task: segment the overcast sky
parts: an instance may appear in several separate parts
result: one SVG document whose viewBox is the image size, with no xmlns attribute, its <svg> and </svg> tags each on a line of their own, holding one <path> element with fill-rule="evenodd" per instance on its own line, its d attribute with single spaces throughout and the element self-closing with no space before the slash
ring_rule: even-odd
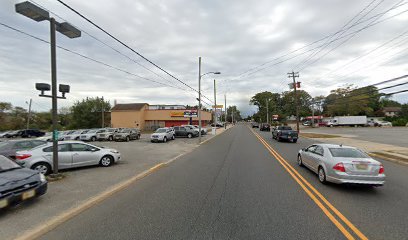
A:
<svg viewBox="0 0 408 240">
<path fill-rule="evenodd" d="M 333 89 L 351 83 L 357 86 L 364 86 L 407 74 L 408 36 L 408 3 L 400 0 L 366 0 L 362 1 L 340 0 L 299 0 L 277 1 L 266 0 L 250 1 L 229 0 L 225 1 L 159 0 L 142 1 L 128 0 L 115 1 L 89 0 L 64 0 L 71 6 L 146 57 L 194 88 L 198 90 L 198 57 L 202 56 L 202 72 L 221 71 L 221 75 L 205 75 L 202 80 L 203 95 L 213 100 L 213 78 L 217 80 L 217 102 L 224 102 L 224 93 L 227 93 L 227 104 L 234 104 L 246 114 L 255 112 L 254 106 L 249 106 L 249 99 L 256 93 L 262 91 L 282 92 L 288 90 L 287 72 L 299 70 L 302 88 L 313 96 L 326 95 Z M 139 76 L 178 88 L 167 87 L 111 68 L 60 49 L 57 50 L 58 82 L 71 85 L 71 91 L 67 99 L 58 101 L 60 107 L 72 105 L 75 101 L 90 96 L 102 96 L 112 102 L 116 99 L 118 103 L 145 102 L 152 104 L 196 104 L 197 94 L 157 69 L 85 21 L 55 0 L 37 0 L 33 2 L 49 10 L 59 22 L 67 21 L 83 31 L 81 38 L 69 39 L 58 33 L 57 44 L 68 49 Z M 49 45 L 0 25 L 0 101 L 6 101 L 18 106 L 27 107 L 26 101 L 32 98 L 34 111 L 43 111 L 51 107 L 50 99 L 40 98 L 35 88 L 35 82 L 50 82 L 50 54 Z M 37 23 L 15 12 L 13 5 L 21 1 L 1 0 L 0 5 L 0 22 L 45 40 L 49 40 L 49 23 L 45 21 Z M 393 99 L 406 103 L 408 99 L 408 93 L 395 95 Z M 382 91 L 388 93 L 408 89 L 408 84 Z M 379 86 L 379 88 L 408 81 L 402 80 Z M 138 63 L 151 70 L 147 70 L 134 62 Z"/>
</svg>

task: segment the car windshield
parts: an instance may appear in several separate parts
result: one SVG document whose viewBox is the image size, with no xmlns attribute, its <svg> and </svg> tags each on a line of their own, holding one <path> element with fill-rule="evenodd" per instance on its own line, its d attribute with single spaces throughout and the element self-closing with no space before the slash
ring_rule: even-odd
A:
<svg viewBox="0 0 408 240">
<path fill-rule="evenodd" d="M 124 129 L 120 130 L 120 133 L 129 133 L 130 131 L 130 129 Z"/>
<path fill-rule="evenodd" d="M 69 134 L 81 134 L 82 131 L 75 131 L 73 132 Z"/>
<path fill-rule="evenodd" d="M 165 133 L 166 131 L 166 129 L 162 128 L 157 129 L 155 132 L 158 133 Z"/>
<path fill-rule="evenodd" d="M 283 130 L 292 130 L 292 128 L 287 126 L 282 126 L 278 129 Z"/>
<path fill-rule="evenodd" d="M 0 155 L 0 172 L 3 172 L 11 169 L 22 168 L 19 165 L 9 159 L 5 157 Z"/>
<path fill-rule="evenodd" d="M 98 132 L 98 130 L 90 130 L 86 133 L 90 133 L 89 134 Z"/>
<path fill-rule="evenodd" d="M 369 156 L 363 152 L 357 149 L 351 148 L 329 148 L 329 152 L 330 151 L 332 156 L 334 157 L 353 158 L 369 158 Z"/>
</svg>

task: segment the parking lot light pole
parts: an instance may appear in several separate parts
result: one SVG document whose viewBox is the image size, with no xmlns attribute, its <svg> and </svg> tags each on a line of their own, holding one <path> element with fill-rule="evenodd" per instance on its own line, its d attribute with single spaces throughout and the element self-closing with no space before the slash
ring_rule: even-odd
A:
<svg viewBox="0 0 408 240">
<path fill-rule="evenodd" d="M 204 74 L 201 74 L 201 57 L 199 57 L 199 70 L 198 87 L 198 95 L 199 93 L 198 102 L 198 109 L 199 127 L 199 143 L 201 143 L 201 131 L 202 127 L 201 118 L 201 78 L 206 75 L 209 74 L 221 74 L 221 72 L 208 72 Z"/>
<path fill-rule="evenodd" d="M 15 11 L 20 14 L 38 22 L 46 20 L 50 21 L 50 36 L 51 58 L 51 85 L 44 83 L 36 83 L 36 89 L 41 91 L 40 97 L 47 97 L 52 98 L 52 111 L 53 153 L 53 173 L 56 178 L 58 175 L 58 146 L 57 125 L 58 121 L 57 108 L 57 98 L 65 99 L 65 93 L 69 93 L 70 89 L 69 85 L 59 85 L 59 90 L 62 94 L 62 97 L 57 96 L 57 86 L 56 53 L 56 31 L 57 31 L 70 38 L 76 38 L 81 36 L 81 32 L 67 22 L 59 23 L 53 18 L 49 16 L 49 12 L 35 5 L 28 1 L 15 4 Z M 45 95 L 43 91 L 49 91 L 51 87 L 51 95 Z"/>
</svg>

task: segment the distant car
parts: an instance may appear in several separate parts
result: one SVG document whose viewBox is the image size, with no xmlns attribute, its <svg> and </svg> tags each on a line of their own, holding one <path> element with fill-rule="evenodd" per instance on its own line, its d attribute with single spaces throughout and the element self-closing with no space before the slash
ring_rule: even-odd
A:
<svg viewBox="0 0 408 240">
<path fill-rule="evenodd" d="M 36 140 L 41 140 L 45 141 L 50 142 L 53 140 L 52 133 L 53 132 L 46 132 L 44 136 L 40 137 L 37 137 Z"/>
<path fill-rule="evenodd" d="M 217 122 L 216 124 L 212 123 L 211 126 L 214 127 L 224 127 L 224 124 L 222 123 Z"/>
<path fill-rule="evenodd" d="M 109 141 L 113 141 L 113 137 L 114 133 L 115 133 L 120 130 L 116 128 L 107 128 L 103 129 L 99 132 L 96 135 L 98 141 L 104 141 L 108 140 Z"/>
<path fill-rule="evenodd" d="M 259 127 L 260 131 L 268 131 L 269 133 L 270 129 L 270 125 L 267 123 L 261 123 Z"/>
<path fill-rule="evenodd" d="M 16 152 L 22 150 L 31 149 L 38 146 L 42 145 L 47 144 L 47 142 L 43 140 L 39 140 L 35 139 L 36 140 L 12 140 L 5 142 L 1 142 L 0 145 L 0 155 L 6 156 L 7 157 L 11 159 L 15 159 Z"/>
<path fill-rule="evenodd" d="M 5 131 L 0 133 L 0 138 L 6 138 L 9 133 L 13 131 Z"/>
<path fill-rule="evenodd" d="M 198 131 L 199 133 L 199 127 L 195 125 L 182 125 L 182 127 L 186 127 L 191 129 L 194 130 Z M 202 127 L 201 130 L 201 135 L 206 135 L 207 133 L 207 129 Z"/>
<path fill-rule="evenodd" d="M 71 134 L 75 132 L 75 130 L 68 130 L 66 131 L 60 131 L 58 135 L 58 141 L 64 141 L 66 136 Z"/>
<path fill-rule="evenodd" d="M 331 182 L 339 184 L 349 183 L 352 184 L 360 184 L 376 186 L 382 186 L 385 182 L 384 168 L 382 164 L 372 158 L 362 151 L 356 148 L 347 146 L 328 144 L 314 144 L 299 151 L 297 161 L 299 166 L 305 166 L 317 174 L 319 181 L 323 183 L 327 182 Z"/>
<path fill-rule="evenodd" d="M 59 160 L 58 169 L 64 169 L 88 166 L 93 165 L 99 165 L 103 167 L 108 167 L 120 160 L 120 153 L 114 149 L 104 148 L 78 141 L 67 141 L 58 143 L 58 154 Z M 53 148 L 52 143 L 47 143 L 49 144 L 34 148 L 30 150 L 20 151 L 16 152 L 16 162 L 20 165 L 24 167 L 36 170 L 45 175 L 49 174 L 52 170 L 53 160 L 52 154 Z"/>
<path fill-rule="evenodd" d="M 64 137 L 64 141 L 69 140 L 80 140 L 81 133 L 82 134 L 84 134 L 88 132 L 90 130 L 75 130 L 77 131 L 70 132 L 70 133 L 65 135 Z"/>
<path fill-rule="evenodd" d="M 129 128 L 124 128 L 126 129 L 121 129 L 121 130 L 115 133 L 114 133 L 113 137 L 115 141 L 125 141 L 136 140 L 140 139 L 141 134 L 139 129 Z"/>
<path fill-rule="evenodd" d="M 22 130 L 13 130 L 15 131 L 10 131 L 5 134 L 4 137 L 7 138 L 14 138 L 20 136 L 20 131 Z"/>
<path fill-rule="evenodd" d="M 103 131 L 102 129 L 92 129 L 88 131 L 87 132 L 80 135 L 80 139 L 78 140 L 85 141 L 96 141 L 97 139 L 97 134 Z"/>
<path fill-rule="evenodd" d="M 45 135 L 45 132 L 40 131 L 36 129 L 24 129 L 26 130 L 22 130 L 19 132 L 19 136 L 21 136 L 23 138 L 40 137 Z"/>
<path fill-rule="evenodd" d="M 255 122 L 252 122 L 251 124 L 252 128 L 259 128 L 259 123 Z"/>
<path fill-rule="evenodd" d="M 175 126 L 177 127 L 174 127 L 175 131 L 175 137 L 186 137 L 190 138 L 199 136 L 199 131 L 195 129 L 186 127 L 179 126 Z"/>
<path fill-rule="evenodd" d="M 304 126 L 311 126 L 311 121 L 305 121 L 301 124 Z"/>
<path fill-rule="evenodd" d="M 47 183 L 46 179 L 44 175 L 36 171 L 22 167 L 4 156 L 0 156 L 0 209 L 20 203 L 20 202 L 44 195 L 47 191 Z"/>
<path fill-rule="evenodd" d="M 169 128 L 159 128 L 152 134 L 151 135 L 151 142 L 164 142 L 164 143 L 168 141 L 169 140 L 174 140 L 175 138 L 175 136 L 173 130 Z"/>
<path fill-rule="evenodd" d="M 287 141 L 292 141 L 290 142 L 296 143 L 298 139 L 298 132 L 294 130 L 289 126 L 279 126 L 272 129 L 272 138 L 277 140 L 278 141 L 286 140 Z"/>
<path fill-rule="evenodd" d="M 375 123 L 375 126 L 381 127 L 384 126 L 392 127 L 393 126 L 391 122 L 385 121 L 379 121 Z"/>
</svg>

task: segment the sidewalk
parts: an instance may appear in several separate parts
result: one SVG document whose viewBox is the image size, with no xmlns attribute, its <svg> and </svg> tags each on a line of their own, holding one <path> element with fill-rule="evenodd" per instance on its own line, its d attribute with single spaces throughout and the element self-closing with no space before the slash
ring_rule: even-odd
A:
<svg viewBox="0 0 408 240">
<path fill-rule="evenodd" d="M 309 138 L 320 142 L 349 145 L 350 146 L 356 147 L 368 153 L 372 156 L 399 163 L 404 165 L 408 165 L 408 148 L 386 144 L 378 143 L 356 139 L 352 136 L 342 135 L 338 135 L 330 134 L 330 137 L 326 138 Z M 323 133 L 319 135 L 324 135 Z"/>
</svg>

